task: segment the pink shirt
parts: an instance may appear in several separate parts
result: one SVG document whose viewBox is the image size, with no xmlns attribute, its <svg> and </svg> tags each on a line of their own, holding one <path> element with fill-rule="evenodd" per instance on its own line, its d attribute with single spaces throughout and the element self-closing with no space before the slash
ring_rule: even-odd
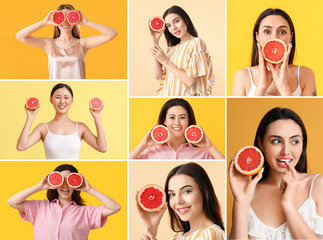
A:
<svg viewBox="0 0 323 240">
<path fill-rule="evenodd" d="M 103 206 L 96 207 L 90 206 L 79 206 L 73 201 L 68 203 L 62 209 L 57 198 L 51 202 L 47 200 L 33 200 L 24 202 L 25 212 L 19 211 L 20 215 L 23 220 L 31 222 L 34 227 L 34 240 L 87 240 L 88 238 L 89 230 L 101 227 L 103 227 L 107 220 L 107 218 L 103 218 L 101 217 Z"/>
<path fill-rule="evenodd" d="M 176 151 L 166 142 L 166 143 L 160 145 L 156 145 L 145 149 L 138 157 L 138 159 L 214 159 L 214 157 L 208 153 L 208 151 L 202 148 L 196 147 L 194 147 L 191 143 L 187 143 L 180 145 Z"/>
</svg>

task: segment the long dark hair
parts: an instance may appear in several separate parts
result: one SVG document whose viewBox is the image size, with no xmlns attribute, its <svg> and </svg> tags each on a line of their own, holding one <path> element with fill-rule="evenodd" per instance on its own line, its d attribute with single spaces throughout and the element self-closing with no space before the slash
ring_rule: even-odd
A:
<svg viewBox="0 0 323 240">
<path fill-rule="evenodd" d="M 158 124 L 163 126 L 166 118 L 167 112 L 171 107 L 176 106 L 182 106 L 187 112 L 189 121 L 189 125 L 196 125 L 196 121 L 195 117 L 194 112 L 191 106 L 186 100 L 179 98 L 173 98 L 175 99 L 171 99 L 166 102 L 161 109 L 158 119 Z"/>
<path fill-rule="evenodd" d="M 268 112 L 265 115 L 262 119 L 258 127 L 254 141 L 254 146 L 260 148 L 259 143 L 262 143 L 265 135 L 270 124 L 278 120 L 288 120 L 288 119 L 292 120 L 301 128 L 303 140 L 303 147 L 301 155 L 299 160 L 295 168 L 299 172 L 303 173 L 307 173 L 307 156 L 306 152 L 307 144 L 307 134 L 304 123 L 301 119 L 295 112 L 290 109 L 286 108 L 281 108 L 277 107 L 272 109 Z M 261 180 L 267 179 L 269 172 L 269 166 L 265 158 L 263 175 Z"/>
<path fill-rule="evenodd" d="M 200 190 L 203 197 L 203 210 L 208 219 L 210 219 L 213 223 L 217 225 L 224 231 L 224 227 L 223 222 L 221 215 L 220 206 L 213 187 L 211 182 L 205 170 L 201 166 L 193 162 L 180 165 L 172 169 L 169 173 L 166 179 L 165 185 L 166 199 L 169 213 L 170 217 L 170 222 L 172 230 L 176 232 L 187 232 L 190 230 L 190 226 L 189 221 L 182 221 L 179 217 L 170 206 L 169 201 L 168 188 L 169 190 L 169 182 L 172 177 L 176 175 L 183 174 L 192 177 L 198 185 Z"/>
<path fill-rule="evenodd" d="M 52 89 L 50 95 L 50 97 L 52 97 L 56 90 L 60 89 L 61 88 L 65 88 L 71 93 L 72 99 L 73 97 L 73 92 L 70 86 L 66 84 L 62 83 L 59 83 L 55 85 Z"/>
<path fill-rule="evenodd" d="M 63 164 L 55 168 L 54 171 L 63 172 L 61 171 L 67 170 L 71 172 L 79 173 L 78 172 L 78 170 L 72 165 L 67 164 Z M 72 201 L 74 201 L 77 205 L 81 205 L 81 206 L 85 205 L 84 200 L 81 198 L 80 193 L 82 192 L 74 190 L 72 194 Z M 58 199 L 58 191 L 55 189 L 48 189 L 47 192 L 47 198 L 49 201 L 53 201 L 54 199 Z"/>
<path fill-rule="evenodd" d="M 295 54 L 296 47 L 296 43 L 295 38 L 296 40 L 295 29 L 293 23 L 289 15 L 284 11 L 280 9 L 274 8 L 268 8 L 259 15 L 258 19 L 257 19 L 253 29 L 253 42 L 252 49 L 251 66 L 254 66 L 259 65 L 259 57 L 257 43 L 256 34 L 259 34 L 259 28 L 262 21 L 262 20 L 268 16 L 273 15 L 277 15 L 282 17 L 288 22 L 292 36 L 292 42 L 291 40 L 292 47 L 288 62 L 289 64 L 293 64 L 293 62 Z"/>
<path fill-rule="evenodd" d="M 195 37 L 198 37 L 198 34 L 189 16 L 185 11 L 185 10 L 178 6 L 174 5 L 166 10 L 163 15 L 163 20 L 169 14 L 173 13 L 177 14 L 183 19 L 186 24 L 188 33 Z M 170 33 L 167 27 L 166 26 L 164 33 L 165 37 L 167 41 L 167 45 L 170 47 L 170 46 L 174 46 L 180 43 L 180 39 L 176 37 Z"/>
<path fill-rule="evenodd" d="M 80 29 L 78 25 L 75 25 L 72 30 L 72 36 L 78 39 L 80 39 Z M 72 5 L 68 4 L 62 4 L 57 8 L 57 12 L 58 11 L 65 9 L 71 10 L 75 10 L 75 9 Z M 53 39 L 58 38 L 60 35 L 60 30 L 58 26 L 54 26 L 54 30 Z"/>
</svg>

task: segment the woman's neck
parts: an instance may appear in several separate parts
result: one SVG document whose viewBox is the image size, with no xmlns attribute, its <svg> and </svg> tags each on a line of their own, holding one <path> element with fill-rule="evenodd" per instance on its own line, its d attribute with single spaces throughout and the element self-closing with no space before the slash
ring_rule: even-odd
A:
<svg viewBox="0 0 323 240">
<path fill-rule="evenodd" d="M 214 225 L 214 223 L 208 218 L 206 216 L 203 211 L 203 214 L 200 214 L 200 216 L 196 217 L 193 219 L 189 221 L 190 225 L 190 230 L 183 235 L 187 236 L 200 229 L 206 228 L 212 225 Z"/>
<path fill-rule="evenodd" d="M 67 199 L 59 197 L 58 199 L 59 201 L 60 206 L 63 207 L 68 203 L 72 201 L 71 197 L 70 199 Z"/>
<path fill-rule="evenodd" d="M 168 142 L 171 147 L 176 151 L 180 145 L 184 144 L 185 142 L 186 144 L 186 141 L 183 135 L 183 137 L 177 137 L 177 138 L 170 136 L 169 138 L 169 142 Z"/>
<path fill-rule="evenodd" d="M 194 38 L 192 35 L 187 32 L 180 40 L 180 44 L 184 43 L 185 42 Z"/>
<path fill-rule="evenodd" d="M 64 42 L 68 42 L 69 41 L 73 38 L 74 38 L 71 32 L 67 33 L 63 32 L 61 32 L 59 37 L 57 38 L 60 40 Z"/>
<path fill-rule="evenodd" d="M 56 121 L 60 122 L 61 121 L 68 121 L 70 120 L 68 116 L 68 113 L 59 113 L 57 111 L 53 120 Z"/>
</svg>

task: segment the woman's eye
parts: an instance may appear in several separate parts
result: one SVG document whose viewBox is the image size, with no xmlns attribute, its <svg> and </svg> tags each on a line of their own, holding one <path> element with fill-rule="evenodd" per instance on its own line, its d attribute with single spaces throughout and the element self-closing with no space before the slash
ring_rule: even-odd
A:
<svg viewBox="0 0 323 240">
<path fill-rule="evenodd" d="M 170 117 L 170 119 L 175 119 L 175 117 Z"/>
<path fill-rule="evenodd" d="M 182 117 L 179 118 L 181 119 L 186 119 L 186 117 L 184 116 Z"/>
<path fill-rule="evenodd" d="M 178 23 L 179 21 L 179 19 L 177 19 L 176 18 L 175 23 Z"/>
<path fill-rule="evenodd" d="M 272 142 L 273 144 L 277 144 L 281 142 L 280 141 L 279 139 L 273 139 Z"/>
<path fill-rule="evenodd" d="M 168 196 L 171 197 L 175 196 L 175 194 L 173 193 L 169 193 Z"/>
<path fill-rule="evenodd" d="M 192 190 L 190 189 L 186 189 L 182 192 L 185 194 L 192 192 Z"/>
<path fill-rule="evenodd" d="M 292 140 L 292 144 L 296 145 L 297 144 L 301 141 L 297 140 Z"/>
<path fill-rule="evenodd" d="M 266 34 L 270 34 L 270 30 L 264 30 L 265 35 Z"/>
<path fill-rule="evenodd" d="M 281 34 L 285 34 L 288 33 L 284 30 L 280 30 L 279 33 Z"/>
</svg>

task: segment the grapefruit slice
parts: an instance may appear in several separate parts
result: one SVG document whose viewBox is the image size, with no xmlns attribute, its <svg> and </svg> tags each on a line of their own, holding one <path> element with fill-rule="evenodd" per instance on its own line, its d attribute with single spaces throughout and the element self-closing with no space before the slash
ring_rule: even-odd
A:
<svg viewBox="0 0 323 240">
<path fill-rule="evenodd" d="M 278 39 L 270 39 L 266 41 L 262 47 L 262 53 L 266 61 L 273 64 L 277 64 L 283 61 L 283 59 L 287 51 L 287 47 L 285 43 L 282 40 Z"/>
<path fill-rule="evenodd" d="M 64 177 L 61 173 L 57 171 L 54 171 L 52 172 L 48 175 L 47 180 L 50 186 L 54 187 L 55 188 L 56 188 L 62 185 L 64 181 Z"/>
<path fill-rule="evenodd" d="M 198 143 L 202 140 L 203 136 L 203 131 L 199 126 L 195 125 L 190 125 L 185 131 L 185 137 L 187 141 L 194 144 Z"/>
<path fill-rule="evenodd" d="M 168 141 L 169 137 L 169 133 L 168 128 L 162 125 L 158 125 L 154 127 L 151 132 L 151 137 L 156 143 L 161 144 L 162 144 Z"/>
<path fill-rule="evenodd" d="M 235 168 L 241 173 L 249 176 L 257 174 L 260 171 L 264 164 L 264 158 L 262 153 L 261 150 L 256 147 L 252 146 L 246 146 L 239 150 L 236 154 L 234 160 Z"/>
<path fill-rule="evenodd" d="M 67 178 L 67 182 L 70 187 L 74 188 L 78 188 L 82 185 L 83 181 L 83 178 L 81 174 L 77 173 L 70 173 Z"/>
<path fill-rule="evenodd" d="M 55 11 L 52 16 L 52 19 L 54 23 L 58 25 L 63 23 L 65 20 L 65 14 L 61 11 Z"/>
<path fill-rule="evenodd" d="M 74 10 L 70 11 L 67 15 L 67 20 L 71 25 L 75 25 L 79 23 L 80 19 L 80 15 L 78 11 Z"/>
<path fill-rule="evenodd" d="M 39 105 L 39 100 L 37 99 L 38 98 L 32 97 L 28 99 L 27 99 L 25 104 L 26 108 L 33 110 L 36 109 Z"/>
<path fill-rule="evenodd" d="M 165 23 L 163 19 L 163 18 L 156 16 L 158 17 L 154 17 L 149 20 L 149 24 L 150 28 L 154 31 L 159 32 L 163 31 L 165 27 Z"/>
<path fill-rule="evenodd" d="M 137 201 L 142 209 L 148 212 L 156 212 L 161 210 L 165 204 L 166 200 L 166 195 L 164 191 L 160 186 L 154 184 L 150 184 L 145 186 L 138 192 L 137 199 Z"/>
<path fill-rule="evenodd" d="M 102 109 L 104 105 L 103 104 L 103 103 L 100 98 L 94 97 L 96 98 L 92 98 L 89 103 L 91 108 L 92 108 L 93 111 L 98 111 Z"/>
</svg>

